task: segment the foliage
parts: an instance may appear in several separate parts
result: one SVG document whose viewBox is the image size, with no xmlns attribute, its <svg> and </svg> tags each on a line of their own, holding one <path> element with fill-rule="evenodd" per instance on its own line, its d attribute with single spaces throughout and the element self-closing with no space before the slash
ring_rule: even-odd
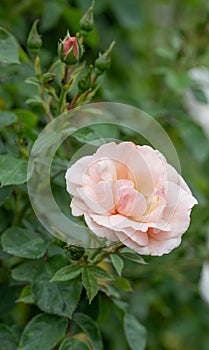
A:
<svg viewBox="0 0 209 350">
<path fill-rule="evenodd" d="M 205 240 L 208 224 L 209 189 L 208 185 L 209 167 L 209 142 L 204 130 L 191 120 L 183 102 L 185 91 L 195 88 L 188 74 L 189 69 L 195 66 L 209 66 L 208 37 L 208 6 L 205 1 L 190 0 L 173 2 L 136 0 L 126 1 L 95 1 L 94 16 L 95 25 L 91 31 L 80 30 L 80 20 L 91 4 L 90 0 L 16 1 L 3 1 L 0 16 L 0 182 L 0 229 L 1 237 L 0 260 L 0 348 L 24 350 L 42 349 L 77 350 L 117 350 L 140 349 L 155 350 L 208 349 L 209 337 L 207 330 L 209 325 L 209 311 L 197 292 L 202 264 L 208 255 Z M 131 104 L 151 114 L 165 129 L 175 146 L 181 162 L 182 172 L 199 202 L 192 215 L 192 224 L 180 247 L 169 255 L 157 258 L 148 257 L 144 260 L 131 250 L 118 245 L 96 250 L 74 249 L 47 233 L 37 219 L 30 204 L 26 188 L 28 158 L 34 142 L 47 123 L 65 111 L 92 101 L 115 101 Z M 51 171 L 51 187 L 56 201 L 66 215 L 70 215 L 68 207 L 69 201 L 65 188 L 64 175 L 69 160 L 75 150 L 98 137 L 131 140 L 138 144 L 144 141 L 133 131 L 101 125 L 101 127 L 82 128 L 68 139 L 72 151 L 67 147 L 60 147 L 54 158 Z M 60 37 L 63 41 L 68 29 L 72 37 L 79 31 L 84 40 L 85 51 L 79 63 L 72 66 L 66 65 L 57 56 L 57 45 Z M 27 43 L 29 33 L 34 22 L 41 37 L 35 53 Z M 202 100 L 201 90 L 196 96 Z M 117 42 L 112 50 L 111 41 Z"/>
</svg>

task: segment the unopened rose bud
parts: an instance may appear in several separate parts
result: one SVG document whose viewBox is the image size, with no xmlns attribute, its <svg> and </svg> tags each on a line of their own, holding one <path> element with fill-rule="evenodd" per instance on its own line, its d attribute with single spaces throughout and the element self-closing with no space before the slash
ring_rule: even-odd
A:
<svg viewBox="0 0 209 350">
<path fill-rule="evenodd" d="M 115 44 L 115 42 L 112 42 L 109 48 L 103 54 L 99 54 L 99 57 L 96 59 L 95 64 L 96 70 L 96 74 L 99 75 L 103 74 L 104 71 L 109 69 L 111 64 L 111 62 L 110 53 Z"/>
<path fill-rule="evenodd" d="M 39 34 L 37 30 L 37 25 L 39 20 L 36 20 L 33 24 L 28 36 L 27 43 L 27 45 L 29 49 L 32 53 L 32 54 L 37 55 L 39 51 L 42 46 L 42 40 L 40 35 Z"/>
<path fill-rule="evenodd" d="M 92 3 L 88 10 L 87 11 L 81 19 L 80 22 L 80 29 L 85 32 L 89 32 L 93 29 L 94 23 L 93 11 L 94 9 L 94 1 L 92 1 Z"/>
<path fill-rule="evenodd" d="M 75 245 L 71 245 L 66 248 L 65 253 L 68 258 L 72 260 L 78 260 L 84 255 L 85 251 L 83 247 L 73 246 Z"/>
<path fill-rule="evenodd" d="M 42 78 L 43 84 L 48 84 L 54 81 L 54 80 L 56 76 L 56 74 L 54 73 L 48 72 L 44 74 L 43 73 Z"/>
<path fill-rule="evenodd" d="M 80 93 L 82 93 L 86 91 L 91 87 L 92 83 L 92 71 L 93 67 L 92 64 L 86 74 L 82 76 L 80 80 L 78 82 L 78 88 Z"/>
<path fill-rule="evenodd" d="M 82 56 L 83 52 L 83 48 L 81 43 L 80 42 L 79 38 L 73 37 L 72 38 L 68 32 L 66 36 L 66 37 L 58 43 L 58 54 L 60 58 L 64 63 L 69 64 L 69 65 L 74 64 L 79 61 Z"/>
</svg>

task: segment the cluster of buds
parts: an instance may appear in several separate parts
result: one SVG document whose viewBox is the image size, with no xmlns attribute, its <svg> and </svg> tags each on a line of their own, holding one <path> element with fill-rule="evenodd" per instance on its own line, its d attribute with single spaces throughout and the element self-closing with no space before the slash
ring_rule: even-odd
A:
<svg viewBox="0 0 209 350">
<path fill-rule="evenodd" d="M 89 32 L 93 30 L 94 26 L 94 19 L 93 14 L 94 4 L 94 0 L 91 5 L 83 16 L 80 21 L 80 31 L 75 36 L 71 36 L 68 30 L 65 37 L 58 42 L 58 52 L 59 60 L 53 63 L 48 72 L 44 73 L 43 74 L 39 52 L 42 45 L 42 41 L 37 29 L 38 20 L 34 22 L 29 34 L 27 42 L 28 48 L 34 56 L 36 80 L 39 85 L 39 93 L 42 98 L 46 92 L 51 97 L 47 99 L 49 107 L 44 99 L 43 106 L 50 120 L 52 119 L 50 107 L 54 108 L 55 113 L 61 113 L 67 109 L 71 109 L 78 105 L 89 102 L 99 88 L 99 84 L 95 85 L 97 78 L 102 75 L 105 71 L 109 69 L 111 62 L 110 53 L 115 43 L 113 41 L 107 50 L 99 54 L 99 57 L 86 69 L 84 69 L 86 62 L 80 63 L 84 53 L 84 46 L 86 38 Z M 57 75 L 54 71 L 55 66 L 60 63 L 60 60 L 65 64 L 62 65 L 61 90 L 57 89 L 56 81 L 55 80 Z M 69 97 L 68 92 L 76 91 L 75 95 L 69 103 Z"/>
</svg>

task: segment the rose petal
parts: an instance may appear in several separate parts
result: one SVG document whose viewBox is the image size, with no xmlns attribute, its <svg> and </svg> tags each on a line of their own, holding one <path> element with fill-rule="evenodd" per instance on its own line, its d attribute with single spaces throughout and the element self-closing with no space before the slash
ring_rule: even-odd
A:
<svg viewBox="0 0 209 350">
<path fill-rule="evenodd" d="M 88 166 L 91 161 L 92 157 L 90 156 L 85 156 L 87 157 L 83 157 L 74 163 L 67 171 L 65 176 L 66 180 L 67 190 L 70 194 L 75 195 L 76 195 L 76 188 L 78 185 L 82 186 L 83 184 L 84 176 L 88 167 Z"/>
<path fill-rule="evenodd" d="M 115 207 L 118 213 L 125 216 L 129 216 L 137 218 L 139 218 L 143 215 L 147 208 L 146 201 L 143 195 L 134 189 L 134 185 L 132 181 L 122 180 L 118 180 L 115 185 L 115 196 L 116 200 Z"/>
<path fill-rule="evenodd" d="M 191 209 L 197 202 L 195 198 L 190 194 L 174 183 L 168 182 L 167 205 L 163 213 L 163 220 L 171 225 L 172 231 L 177 233 L 182 234 L 186 231 L 189 225 L 190 221 L 190 217 Z"/>
<path fill-rule="evenodd" d="M 112 188 L 112 184 L 111 180 L 106 182 L 101 182 L 95 185 L 94 188 L 88 187 L 77 188 L 77 193 L 85 204 L 89 209 L 92 212 L 105 215 L 114 212 L 114 205 L 115 207 Z"/>
<path fill-rule="evenodd" d="M 118 241 L 118 239 L 113 230 L 107 228 L 103 226 L 99 225 L 86 213 L 85 212 L 84 216 L 86 223 L 93 233 L 100 237 L 106 237 L 108 240 L 113 241 Z"/>
</svg>

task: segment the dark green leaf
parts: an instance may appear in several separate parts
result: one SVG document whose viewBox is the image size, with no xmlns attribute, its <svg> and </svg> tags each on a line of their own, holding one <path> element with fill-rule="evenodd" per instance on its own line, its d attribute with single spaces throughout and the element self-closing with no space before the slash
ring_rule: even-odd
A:
<svg viewBox="0 0 209 350">
<path fill-rule="evenodd" d="M 32 231 L 28 231 L 28 230 L 17 227 L 13 227 L 6 230 L 2 235 L 1 241 L 3 249 L 8 253 L 16 256 L 31 259 L 36 259 L 41 257 L 45 254 L 47 246 L 46 242 L 36 233 Z"/>
<path fill-rule="evenodd" d="M 21 159 L 13 157 L 9 155 L 0 155 L 0 177 L 1 187 L 8 185 L 25 183 L 27 179 L 27 162 L 25 159 Z"/>
<path fill-rule="evenodd" d="M 82 273 L 82 281 L 83 285 L 86 290 L 86 291 L 89 301 L 90 304 L 91 302 L 94 298 L 98 292 L 99 288 L 97 281 L 94 275 L 88 267 L 84 267 Z"/>
<path fill-rule="evenodd" d="M 20 264 L 11 270 L 11 275 L 13 279 L 20 281 L 29 282 L 33 282 L 37 274 L 43 266 L 44 263 L 43 260 L 30 260 L 32 261 L 27 261 Z"/>
<path fill-rule="evenodd" d="M 115 269 L 119 276 L 121 276 L 124 265 L 124 263 L 122 259 L 117 255 L 115 254 L 111 254 L 110 257 L 112 263 Z"/>
<path fill-rule="evenodd" d="M 6 187 L 0 188 L 0 205 L 2 205 L 11 194 L 12 190 L 12 186 L 8 186 Z"/>
<path fill-rule="evenodd" d="M 74 339 L 66 338 L 62 343 L 59 348 L 59 350 L 89 350 L 89 348 L 87 344 L 75 338 Z"/>
<path fill-rule="evenodd" d="M 17 117 L 14 113 L 6 111 L 1 111 L 0 114 L 0 130 L 16 122 L 17 121 Z"/>
<path fill-rule="evenodd" d="M 209 102 L 207 97 L 203 90 L 200 88 L 195 86 L 191 88 L 191 90 L 197 101 L 201 102 L 205 104 L 209 104 L 207 103 Z"/>
<path fill-rule="evenodd" d="M 17 298 L 17 302 L 21 302 L 30 304 L 34 304 L 34 302 L 32 294 L 32 289 L 31 285 L 26 285 L 22 290 L 20 295 L 18 299 Z"/>
<path fill-rule="evenodd" d="M 141 324 L 139 322 L 134 315 L 127 313 L 126 313 L 124 317 L 124 330 L 126 338 L 131 350 L 144 350 L 146 346 L 146 331 L 145 327 Z"/>
<path fill-rule="evenodd" d="M 76 313 L 73 318 L 73 319 L 76 323 L 88 337 L 92 345 L 94 350 L 104 350 L 103 345 L 100 330 L 96 322 L 90 317 L 82 313 Z"/>
<path fill-rule="evenodd" d="M 0 314 L 2 318 L 4 315 L 8 315 L 11 310 L 15 307 L 15 303 L 18 297 L 19 293 L 19 288 L 18 288 L 14 286 L 12 287 L 11 285 L 3 284 L 1 282 L 0 289 Z"/>
<path fill-rule="evenodd" d="M 19 63 L 18 54 L 18 47 L 16 41 L 13 36 L 13 35 L 8 32 L 8 31 L 1 27 L 0 28 L 0 62 L 2 63 L 11 64 L 15 64 Z"/>
<path fill-rule="evenodd" d="M 37 276 L 35 281 L 33 285 L 33 294 L 35 302 L 40 309 L 48 313 L 54 314 L 67 317 L 71 317 L 79 301 L 82 289 L 82 285 L 79 278 L 75 278 L 68 282 L 49 282 L 57 270 L 62 267 L 66 264 L 66 260 L 61 256 L 54 256 L 47 262 L 42 270 Z"/>
<path fill-rule="evenodd" d="M 73 265 L 68 265 L 64 267 L 57 271 L 51 280 L 51 282 L 58 281 L 68 281 L 75 278 L 76 277 L 80 275 L 82 271 L 82 267 L 80 265 L 72 264 Z"/>
<path fill-rule="evenodd" d="M 2 350 L 16 350 L 17 348 L 17 340 L 15 335 L 11 328 L 4 324 L 0 324 L 0 345 Z"/>
<path fill-rule="evenodd" d="M 67 320 L 61 317 L 53 316 L 54 315 L 39 314 L 32 319 L 26 326 L 21 337 L 20 343 L 18 349 L 19 350 L 50 350 L 55 347 L 55 346 L 60 340 L 64 336 L 67 326 Z"/>
</svg>

